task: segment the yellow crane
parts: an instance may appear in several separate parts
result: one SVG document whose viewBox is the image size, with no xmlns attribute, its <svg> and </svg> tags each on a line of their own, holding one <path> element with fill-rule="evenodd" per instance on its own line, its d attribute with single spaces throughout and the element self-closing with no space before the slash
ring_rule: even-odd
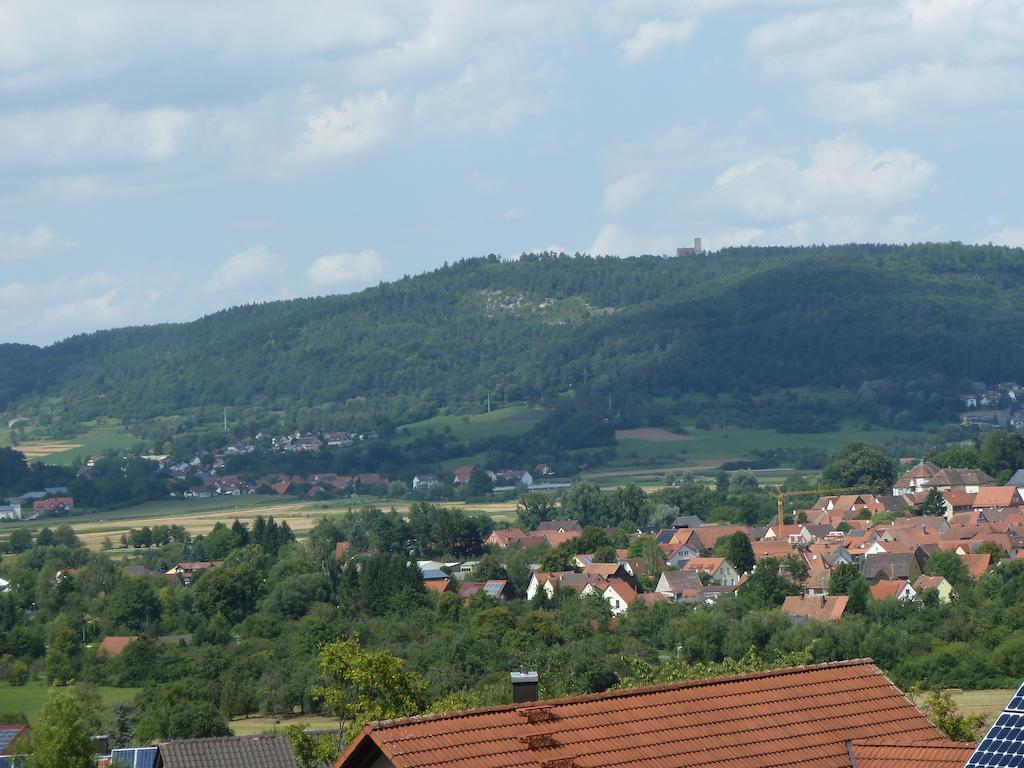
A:
<svg viewBox="0 0 1024 768">
<path fill-rule="evenodd" d="M 846 495 L 852 492 L 856 493 L 875 490 L 875 486 L 858 486 L 843 488 L 812 489 L 792 491 L 782 491 L 779 485 L 776 492 L 778 507 L 778 518 L 780 529 L 779 533 L 780 537 L 784 528 L 784 499 L 789 497 L 813 495 L 821 496 L 828 495 Z"/>
</svg>

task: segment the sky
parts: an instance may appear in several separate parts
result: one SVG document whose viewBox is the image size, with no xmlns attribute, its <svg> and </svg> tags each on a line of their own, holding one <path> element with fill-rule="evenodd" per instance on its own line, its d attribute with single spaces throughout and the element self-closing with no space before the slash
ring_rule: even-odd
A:
<svg viewBox="0 0 1024 768">
<path fill-rule="evenodd" d="M 242 303 L 353 291 L 464 258 L 545 250 L 616 255 L 668 253 L 700 236 L 707 248 L 754 244 L 958 241 L 1024 245 L 1024 119 L 1024 0 L 553 0 L 547 3 L 512 0 L 238 0 L 157 2 L 148 0 L 0 0 L 0 341 L 42 344 L 100 328 L 183 320 Z"/>
</svg>

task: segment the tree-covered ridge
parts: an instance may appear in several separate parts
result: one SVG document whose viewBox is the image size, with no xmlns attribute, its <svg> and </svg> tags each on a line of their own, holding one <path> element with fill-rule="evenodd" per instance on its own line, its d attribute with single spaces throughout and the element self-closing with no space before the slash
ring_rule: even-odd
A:
<svg viewBox="0 0 1024 768">
<path fill-rule="evenodd" d="M 614 409 L 642 412 L 652 398 L 723 392 L 747 398 L 797 387 L 838 387 L 856 391 L 866 382 L 900 408 L 951 414 L 958 383 L 973 379 L 995 381 L 1013 377 L 1024 363 L 1024 306 L 1018 299 L 1024 263 L 1020 249 L 952 244 L 864 245 L 798 248 L 739 248 L 685 257 L 596 258 L 541 254 L 506 262 L 493 257 L 469 260 L 353 294 L 236 307 L 187 323 L 121 329 L 77 336 L 50 346 L 0 345 L 0 408 L 32 407 L 42 395 L 59 396 L 58 414 L 72 420 L 111 415 L 131 421 L 226 407 L 293 418 L 304 408 L 329 413 L 343 427 L 400 423 L 433 415 L 441 406 L 478 406 L 490 394 L 495 401 L 536 401 L 569 391 L 613 399 Z"/>
</svg>

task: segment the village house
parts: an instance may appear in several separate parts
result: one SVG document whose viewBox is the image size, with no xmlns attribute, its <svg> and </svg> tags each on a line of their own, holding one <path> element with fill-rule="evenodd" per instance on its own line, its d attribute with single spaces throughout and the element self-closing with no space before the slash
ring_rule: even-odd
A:
<svg viewBox="0 0 1024 768">
<path fill-rule="evenodd" d="M 818 595 L 810 596 L 789 596 L 785 598 L 781 610 L 794 621 L 835 621 L 841 618 L 845 612 L 849 598 L 845 595 L 836 596 Z"/>
<path fill-rule="evenodd" d="M 97 654 L 103 656 L 116 657 L 121 655 L 129 644 L 138 640 L 138 636 L 108 636 L 103 638 L 97 649 Z"/>
<path fill-rule="evenodd" d="M 703 557 L 690 559 L 685 565 L 683 570 L 689 570 L 699 574 L 703 573 L 709 576 L 711 584 L 722 586 L 734 586 L 740 581 L 740 575 L 736 570 L 725 558 L 715 557 Z"/>
<path fill-rule="evenodd" d="M 935 576 L 921 575 L 914 583 L 914 589 L 919 595 L 926 590 L 933 589 L 937 592 L 939 601 L 943 603 L 950 603 L 953 590 L 952 586 L 943 576 Z"/>
<path fill-rule="evenodd" d="M 655 588 L 655 592 L 664 595 L 672 602 L 695 602 L 699 600 L 704 586 L 696 572 L 689 570 L 682 570 L 678 571 L 666 571 L 662 573 Z"/>
<path fill-rule="evenodd" d="M 901 579 L 896 579 L 892 580 L 883 580 L 871 585 L 869 591 L 872 597 L 877 600 L 882 600 L 890 598 L 894 598 L 900 602 L 906 602 L 915 599 L 917 595 L 916 591 L 909 581 Z"/>
<path fill-rule="evenodd" d="M 924 483 L 931 479 L 939 471 L 939 467 L 931 462 L 922 461 L 899 477 L 893 488 L 893 495 L 901 496 L 921 492 L 923 488 Z"/>
<path fill-rule="evenodd" d="M 926 765 L 927 756 L 937 749 L 957 750 L 964 764 L 973 747 L 950 742 L 869 659 L 744 674 L 708 680 L 689 681 L 537 701 L 535 676 L 530 679 L 529 688 L 514 688 L 514 703 L 441 714 L 417 716 L 367 724 L 334 763 L 333 768 L 463 768 L 494 766 L 545 766 L 549 768 L 610 768 L 629 764 L 659 766 L 699 765 L 705 768 L 828 766 L 851 766 L 851 753 L 883 736 L 901 747 L 906 764 Z M 711 700 L 721 704 L 709 715 L 708 704 Z"/>
<path fill-rule="evenodd" d="M 505 600 L 511 597 L 511 591 L 507 580 L 500 580 L 493 579 L 482 582 L 472 581 L 465 581 L 459 586 L 458 591 L 459 596 L 467 600 L 480 591 L 489 597 L 498 600 Z"/>
<path fill-rule="evenodd" d="M 535 533 L 542 533 L 550 532 L 565 533 L 570 532 L 578 534 L 582 533 L 582 527 L 579 522 L 572 520 L 554 520 L 541 522 L 536 528 Z"/>
<path fill-rule="evenodd" d="M 199 575 L 203 572 L 211 568 L 220 567 L 224 565 L 224 561 L 205 561 L 201 562 L 184 562 L 180 563 L 166 571 L 166 575 L 176 577 L 183 586 L 188 586 Z"/>
<path fill-rule="evenodd" d="M 415 490 L 425 490 L 433 487 L 439 484 L 441 480 L 435 475 L 431 474 L 415 475 L 412 482 L 412 488 Z"/>
<path fill-rule="evenodd" d="M 927 491 L 933 488 L 943 491 L 959 490 L 969 493 L 977 493 L 983 487 L 996 485 L 995 479 L 983 471 L 978 469 L 945 468 L 940 470 L 932 477 L 923 483 L 921 490 Z"/>
<path fill-rule="evenodd" d="M 33 502 L 33 510 L 37 515 L 58 513 L 67 511 L 73 509 L 75 505 L 73 497 L 62 496 L 64 497 L 55 497 L 38 500 Z"/>
</svg>

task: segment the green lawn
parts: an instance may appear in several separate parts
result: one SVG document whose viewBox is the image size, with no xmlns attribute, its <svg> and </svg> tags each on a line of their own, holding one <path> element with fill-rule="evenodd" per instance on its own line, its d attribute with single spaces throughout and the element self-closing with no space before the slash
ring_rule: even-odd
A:
<svg viewBox="0 0 1024 768">
<path fill-rule="evenodd" d="M 865 430 L 851 424 L 845 424 L 838 431 L 819 433 L 780 433 L 770 429 L 753 429 L 733 428 L 723 431 L 690 429 L 686 440 L 677 442 L 653 442 L 631 439 L 620 441 L 617 448 L 618 458 L 613 466 L 642 465 L 650 461 L 698 465 L 726 460 L 751 457 L 755 450 L 769 450 L 781 448 L 826 450 L 838 448 L 847 443 L 857 441 L 880 445 L 896 439 L 916 441 L 926 436 L 924 432 L 883 429 Z"/>
<path fill-rule="evenodd" d="M 0 683 L 0 713 L 24 713 L 28 718 L 30 726 L 36 727 L 48 694 L 48 687 L 42 682 L 34 681 L 23 686 L 15 687 L 5 683 Z M 131 700 L 142 689 L 134 688 L 117 688 L 104 686 L 97 689 L 105 708 L 109 708 L 114 703 Z"/>
<path fill-rule="evenodd" d="M 126 431 L 117 423 L 105 423 L 96 425 L 88 431 L 76 436 L 64 439 L 51 438 L 38 432 L 30 427 L 17 447 L 32 460 L 40 459 L 50 464 L 69 465 L 77 460 L 100 454 L 106 451 L 127 449 L 136 445 L 140 440 Z M 10 445 L 10 431 L 0 428 L 0 447 Z M 63 450 L 58 449 L 63 444 L 74 446 Z"/>
<path fill-rule="evenodd" d="M 516 405 L 502 408 L 491 412 L 471 415 L 442 415 L 400 427 L 398 433 L 400 439 L 412 439 L 427 434 L 428 430 L 441 433 L 447 426 L 454 436 L 462 440 L 472 440 L 501 435 L 518 435 L 526 433 L 547 414 L 544 410 L 524 405 Z"/>
</svg>

